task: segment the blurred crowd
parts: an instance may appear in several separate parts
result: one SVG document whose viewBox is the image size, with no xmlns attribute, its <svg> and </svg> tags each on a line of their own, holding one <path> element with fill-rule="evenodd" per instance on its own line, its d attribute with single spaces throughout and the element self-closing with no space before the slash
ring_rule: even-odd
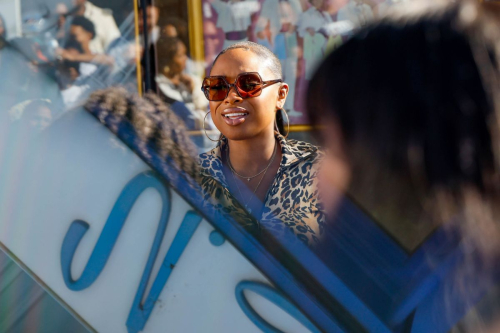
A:
<svg viewBox="0 0 500 333">
<path fill-rule="evenodd" d="M 387 13 L 391 6 L 406 2 L 407 0 L 271 0 L 258 1 L 254 0 L 205 0 L 204 5 L 204 20 L 206 60 L 208 66 L 221 49 L 238 42 L 248 40 L 256 42 L 267 47 L 276 54 L 282 64 L 284 79 L 290 86 L 290 97 L 286 103 L 285 108 L 293 122 L 302 123 L 306 121 L 303 97 L 310 79 L 319 62 L 330 52 L 337 48 L 352 35 L 355 31 Z"/>
<path fill-rule="evenodd" d="M 62 1 L 51 7 L 40 5 L 37 10 L 22 12 L 22 36 L 9 36 L 2 17 L 0 15 L 0 73 L 5 77 L 16 76 L 17 84 L 1 83 L 2 104 L 12 119 L 19 119 L 27 100 L 45 99 L 51 101 L 53 117 L 80 104 L 95 90 L 113 86 L 124 86 L 130 91 L 137 91 L 138 87 L 143 92 L 150 90 L 162 97 L 191 130 L 216 129 L 208 112 L 208 102 L 201 91 L 201 79 L 209 73 L 215 56 L 225 47 L 244 40 L 254 41 L 269 48 L 280 60 L 283 70 L 283 80 L 289 84 L 290 94 L 284 106 L 292 124 L 306 122 L 304 99 L 306 89 L 317 65 L 327 54 L 341 45 L 358 29 L 386 13 L 392 5 L 407 0 L 241 0 L 202 0 L 205 62 L 191 59 L 187 20 L 162 11 L 160 5 L 150 4 L 145 9 L 140 8 L 136 19 L 131 7 L 120 16 L 87 0 L 73 0 L 72 6 Z"/>
<path fill-rule="evenodd" d="M 19 122 L 28 117 L 27 113 L 37 113 L 37 107 L 43 100 L 46 105 L 42 109 L 46 119 L 54 119 L 62 113 L 82 105 L 93 91 L 112 86 L 124 86 L 129 92 L 152 91 L 158 94 L 185 122 L 189 129 L 201 129 L 208 104 L 200 89 L 204 66 L 188 58 L 188 30 L 186 21 L 175 17 L 166 18 L 162 27 L 158 23 L 161 15 L 159 7 L 149 4 L 145 9 L 139 8 L 137 21 L 132 7 L 117 23 L 115 13 L 106 8 L 101 8 L 86 0 L 74 0 L 70 9 L 63 1 L 50 9 L 45 5 L 40 5 L 34 10 L 22 11 L 22 35 L 8 31 L 6 22 L 0 12 L 0 75 L 10 78 L 0 83 L 0 105 L 5 110 L 0 117 Z M 206 127 L 211 129 L 211 122 L 207 121 Z"/>
</svg>

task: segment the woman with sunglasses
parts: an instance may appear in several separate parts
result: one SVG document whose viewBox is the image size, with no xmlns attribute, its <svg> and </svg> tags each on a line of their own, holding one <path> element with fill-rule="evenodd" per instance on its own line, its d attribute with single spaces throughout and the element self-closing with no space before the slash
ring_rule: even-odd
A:
<svg viewBox="0 0 500 333">
<path fill-rule="evenodd" d="M 283 82 L 280 61 L 269 49 L 252 42 L 241 42 L 224 49 L 216 58 L 209 76 L 204 79 L 202 89 L 209 102 L 211 116 L 215 125 L 221 133 L 217 147 L 206 153 L 200 155 L 203 179 L 202 186 L 208 198 L 212 197 L 220 208 L 227 212 L 232 212 L 242 206 L 260 222 L 258 228 L 269 230 L 275 236 L 279 236 L 291 231 L 302 241 L 311 246 L 317 243 L 323 230 L 324 215 L 320 209 L 316 187 L 316 166 L 320 154 L 317 148 L 309 144 L 286 139 L 278 129 L 283 128 L 281 114 L 288 92 L 288 85 Z M 219 184 L 223 185 L 224 191 L 217 190 Z M 239 203 L 235 203 L 233 198 L 237 199 Z"/>
</svg>

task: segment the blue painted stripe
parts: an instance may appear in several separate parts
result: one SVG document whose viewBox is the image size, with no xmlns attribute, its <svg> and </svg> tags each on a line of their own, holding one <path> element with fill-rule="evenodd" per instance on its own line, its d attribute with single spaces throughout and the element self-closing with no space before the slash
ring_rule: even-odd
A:
<svg viewBox="0 0 500 333">
<path fill-rule="evenodd" d="M 249 303 L 244 293 L 247 290 L 252 291 L 260 295 L 279 307 L 301 323 L 303 325 L 313 333 L 321 333 L 306 317 L 277 290 L 268 285 L 259 282 L 249 281 L 242 281 L 236 286 L 235 291 L 236 298 L 240 307 L 251 321 L 264 332 L 275 333 L 284 333 L 269 323 L 258 314 Z M 339 332 L 344 332 L 338 327 L 334 328 Z"/>
</svg>

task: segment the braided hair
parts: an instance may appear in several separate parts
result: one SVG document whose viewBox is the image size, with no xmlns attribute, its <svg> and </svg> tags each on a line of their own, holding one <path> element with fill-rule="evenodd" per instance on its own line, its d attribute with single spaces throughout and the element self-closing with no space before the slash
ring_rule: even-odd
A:
<svg viewBox="0 0 500 333">
<path fill-rule="evenodd" d="M 162 159 L 170 159 L 176 168 L 196 180 L 199 175 L 199 168 L 196 148 L 189 137 L 185 125 L 159 97 L 151 93 L 146 94 L 143 99 L 121 87 L 113 87 L 94 92 L 89 98 L 85 107 L 90 110 L 97 108 L 102 109 L 101 118 L 112 116 L 112 121 L 108 121 L 112 130 L 116 131 L 119 125 L 123 122 L 131 123 L 138 137 L 138 145 L 145 156 L 150 156 L 147 147 L 153 147 Z"/>
</svg>

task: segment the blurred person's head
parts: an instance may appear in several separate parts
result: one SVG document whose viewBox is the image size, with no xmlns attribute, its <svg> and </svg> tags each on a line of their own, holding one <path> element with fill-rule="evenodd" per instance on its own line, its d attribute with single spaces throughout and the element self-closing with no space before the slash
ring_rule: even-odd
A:
<svg viewBox="0 0 500 333">
<path fill-rule="evenodd" d="M 58 16 L 58 20 L 57 24 L 58 28 L 63 28 L 66 21 L 66 14 L 68 13 L 68 9 L 65 3 L 59 3 L 56 5 L 55 12 Z"/>
<path fill-rule="evenodd" d="M 289 31 L 292 27 L 297 21 L 298 19 L 297 15 L 289 2 L 283 1 L 279 3 L 280 5 L 280 22 L 281 20 L 282 29 Z"/>
<path fill-rule="evenodd" d="M 91 21 L 86 18 L 82 16 L 74 16 L 71 22 L 70 31 L 72 38 L 79 42 L 82 46 L 88 44 L 94 38 L 96 33 L 94 25 Z"/>
<path fill-rule="evenodd" d="M 73 0 L 74 8 L 71 12 L 76 14 L 74 15 L 78 15 L 80 16 L 84 15 L 86 9 L 85 5 L 87 1 L 88 0 Z"/>
<path fill-rule="evenodd" d="M 74 6 L 79 7 L 84 6 L 87 1 L 88 0 L 73 0 L 73 2 Z"/>
<path fill-rule="evenodd" d="M 281 109 L 283 108 L 288 92 L 288 84 L 277 82 L 264 87 L 261 91 L 259 96 L 243 98 L 238 94 L 233 86 L 223 101 L 209 101 L 210 110 L 213 122 L 221 133 L 230 140 L 244 140 L 267 134 L 273 133 L 277 122 L 278 127 L 282 129 Z M 214 61 L 210 74 L 211 77 L 222 76 L 230 84 L 234 83 L 240 73 L 257 72 L 263 81 L 282 80 L 282 73 L 280 61 L 270 50 L 261 45 L 251 42 L 239 42 L 221 51 Z M 231 120 L 224 115 L 224 110 L 238 110 L 245 114 L 243 119 Z M 248 82 L 247 85 L 255 85 L 258 83 Z"/>
<path fill-rule="evenodd" d="M 167 17 L 163 22 L 161 30 L 161 37 L 177 37 L 181 39 L 185 45 L 189 42 L 187 23 L 183 20 L 179 18 L 175 17 Z"/>
<path fill-rule="evenodd" d="M 45 100 L 35 100 L 30 103 L 24 108 L 23 113 L 21 120 L 30 130 L 33 130 L 33 134 L 37 133 L 41 131 L 47 127 L 51 123 L 52 119 L 52 112 L 51 108 L 52 106 L 50 102 Z"/>
<path fill-rule="evenodd" d="M 207 64 L 212 63 L 217 55 L 221 47 L 221 41 L 219 38 L 218 31 L 214 22 L 207 20 L 205 20 L 203 24 L 203 29 L 204 35 L 205 57 Z"/>
<path fill-rule="evenodd" d="M 186 47 L 182 41 L 178 38 L 168 38 L 163 37 L 158 40 L 157 45 L 158 61 L 158 65 L 159 71 L 163 74 L 168 77 L 173 77 L 182 73 L 186 67 L 187 55 L 186 51 L 187 51 Z"/>
<path fill-rule="evenodd" d="M 153 5 L 148 5 L 146 8 L 146 20 L 147 29 L 149 33 L 153 30 L 153 28 L 157 26 L 160 13 L 160 11 L 158 7 Z M 143 33 L 144 30 L 143 11 L 141 7 L 138 18 L 139 32 Z"/>
<path fill-rule="evenodd" d="M 335 14 L 350 1 L 348 0 L 325 0 L 325 5 L 324 3 L 325 11 L 327 11 L 330 15 Z"/>
<path fill-rule="evenodd" d="M 68 13 L 68 8 L 66 4 L 61 2 L 62 3 L 58 3 L 55 8 L 55 13 L 59 15 L 64 15 Z"/>
<path fill-rule="evenodd" d="M 498 26 L 472 1 L 438 7 L 412 15 L 401 14 L 365 28 L 337 50 L 328 56 L 317 70 L 308 88 L 307 105 L 311 122 L 320 126 L 320 139 L 329 153 L 324 161 L 321 174 L 324 189 L 333 188 L 350 191 L 356 188 L 367 201 L 383 192 L 392 193 L 385 198 L 375 198 L 379 202 L 384 201 L 391 210 L 402 216 L 407 213 L 401 203 L 402 197 L 412 196 L 429 214 L 425 217 L 442 223 L 455 217 L 464 222 L 465 234 L 482 241 L 475 243 L 490 249 L 498 242 L 498 222 L 500 203 L 500 152 L 498 106 L 499 90 L 498 60 L 499 33 Z"/>
<path fill-rule="evenodd" d="M 170 24 L 168 24 L 163 27 L 162 34 L 166 37 L 178 37 L 177 29 L 176 29 L 174 25 Z"/>
</svg>

